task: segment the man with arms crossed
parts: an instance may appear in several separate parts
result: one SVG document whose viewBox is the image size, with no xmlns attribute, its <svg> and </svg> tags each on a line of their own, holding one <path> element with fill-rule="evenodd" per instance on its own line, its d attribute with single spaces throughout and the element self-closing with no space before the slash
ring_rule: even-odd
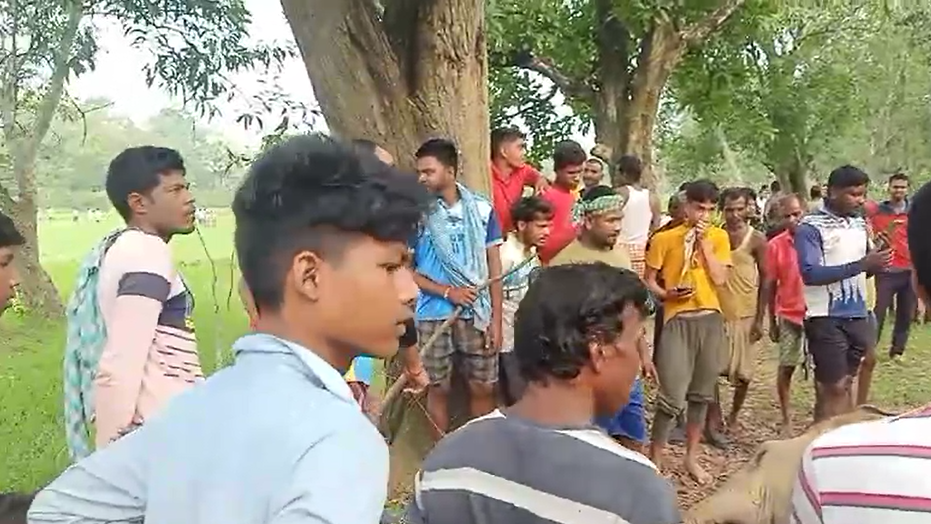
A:
<svg viewBox="0 0 931 524">
<path fill-rule="evenodd" d="M 874 273 L 882 270 L 890 263 L 889 249 L 873 250 L 866 223 L 860 212 L 864 202 L 869 179 L 867 174 L 854 166 L 843 166 L 833 170 L 828 179 L 828 191 L 822 208 L 803 217 L 795 232 L 794 241 L 798 256 L 800 273 L 805 286 L 804 294 L 807 309 L 804 328 L 815 368 L 815 379 L 820 401 L 820 409 L 816 409 L 816 419 L 826 419 L 852 409 L 852 377 L 856 375 L 866 351 L 875 343 L 875 330 L 868 316 L 866 298 L 867 272 Z"/>
<path fill-rule="evenodd" d="M 665 319 L 660 347 L 657 351 L 656 368 L 660 386 L 651 437 L 650 456 L 660 467 L 666 442 L 677 416 L 686 408 L 686 442 L 685 469 L 698 483 L 706 483 L 712 479 L 698 463 L 699 445 L 709 403 L 713 400 L 716 383 L 721 367 L 721 347 L 725 343 L 724 324 L 717 292 L 726 282 L 731 261 L 729 240 L 725 231 L 708 223 L 718 201 L 718 187 L 710 180 L 696 180 L 685 187 L 685 222 L 677 227 L 658 233 L 652 237 L 647 255 L 645 280 L 651 291 L 663 302 Z M 661 287 L 658 283 L 659 278 L 665 284 Z"/>
<path fill-rule="evenodd" d="M 931 404 L 899 417 L 841 427 L 825 434 L 814 441 L 804 453 L 792 496 L 792 524 L 923 524 L 931 519 L 931 478 L 928 474 L 928 450 L 931 445 Z M 931 222 L 931 184 L 927 184 L 914 195 L 910 205 L 907 235 L 918 296 L 926 301 L 931 291 L 931 238 L 927 231 L 927 224 Z"/>
</svg>

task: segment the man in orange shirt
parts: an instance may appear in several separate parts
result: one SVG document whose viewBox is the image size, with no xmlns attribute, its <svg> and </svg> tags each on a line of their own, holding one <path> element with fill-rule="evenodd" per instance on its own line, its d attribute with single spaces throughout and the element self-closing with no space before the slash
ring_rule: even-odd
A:
<svg viewBox="0 0 931 524">
<path fill-rule="evenodd" d="M 522 198 L 524 187 L 533 187 L 538 194 L 545 190 L 549 185 L 546 179 L 535 169 L 525 162 L 525 137 L 521 131 L 512 127 L 502 127 L 491 131 L 492 202 L 503 233 L 511 232 L 513 225 L 510 214 L 512 207 Z"/>
</svg>

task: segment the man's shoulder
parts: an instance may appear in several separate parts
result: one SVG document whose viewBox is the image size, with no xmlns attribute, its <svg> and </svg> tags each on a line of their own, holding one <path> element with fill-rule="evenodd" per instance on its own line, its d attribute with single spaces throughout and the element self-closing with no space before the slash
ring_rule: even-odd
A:
<svg viewBox="0 0 931 524">
<path fill-rule="evenodd" d="M 672 239 L 683 236 L 688 227 L 684 224 L 679 224 L 665 229 L 661 228 L 654 233 L 650 240 L 653 243 L 661 243 L 668 242 Z"/>
</svg>

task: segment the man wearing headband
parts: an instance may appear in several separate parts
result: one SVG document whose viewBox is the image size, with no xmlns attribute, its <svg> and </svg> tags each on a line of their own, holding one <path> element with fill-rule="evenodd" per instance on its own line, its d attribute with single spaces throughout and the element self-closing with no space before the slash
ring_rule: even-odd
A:
<svg viewBox="0 0 931 524">
<path fill-rule="evenodd" d="M 620 269 L 631 270 L 630 259 L 623 247 L 616 247 L 623 211 L 623 199 L 611 187 L 597 186 L 585 191 L 573 209 L 573 220 L 579 227 L 579 236 L 551 261 L 550 266 L 601 262 Z M 633 386 L 628 404 L 612 417 L 599 417 L 595 422 L 627 448 L 640 451 L 646 438 L 646 429 L 644 417 L 644 395 L 642 383 L 638 377 Z M 642 336 L 638 345 L 645 374 L 653 375 L 652 355 Z"/>
</svg>

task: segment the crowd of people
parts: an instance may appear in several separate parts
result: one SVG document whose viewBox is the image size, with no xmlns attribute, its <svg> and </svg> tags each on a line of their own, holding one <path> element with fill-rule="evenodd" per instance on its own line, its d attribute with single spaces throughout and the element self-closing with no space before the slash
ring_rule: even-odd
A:
<svg viewBox="0 0 931 524">
<path fill-rule="evenodd" d="M 574 140 L 555 145 L 551 181 L 524 161 L 524 135 L 511 127 L 491 132 L 491 199 L 462 185 L 458 147 L 450 139 L 428 139 L 412 154 L 416 175 L 394 168 L 394 157 L 376 143 L 311 135 L 291 138 L 256 159 L 234 197 L 235 243 L 250 331 L 234 344 L 235 363 L 205 380 L 200 367 L 193 321 L 194 298 L 171 256 L 170 239 L 194 231 L 198 216 L 179 152 L 155 146 L 129 148 L 113 160 L 107 173 L 106 194 L 127 224 L 96 244 L 82 264 L 69 306 L 64 375 L 65 434 L 74 464 L 34 497 L 28 522 L 376 523 L 381 517 L 387 494 L 389 449 L 374 423 L 380 401 L 371 389 L 375 361 L 402 352 L 408 391 L 426 393 L 426 408 L 437 442 L 416 476 L 407 518 L 413 523 L 587 523 L 674 524 L 682 521 L 673 488 L 663 476 L 666 444 L 680 428 L 686 447 L 682 467 L 699 484 L 712 480 L 700 463 L 702 441 L 725 448 L 739 434 L 740 419 L 766 331 L 778 349 L 777 393 L 786 437 L 793 434 L 789 389 L 796 370 L 812 360 L 817 395 L 815 421 L 846 412 L 867 400 L 879 332 L 894 296 L 896 316 L 890 356 L 903 355 L 913 314 L 931 287 L 931 243 L 907 225 L 931 211 L 931 185 L 910 198 L 906 174 L 889 177 L 889 199 L 878 204 L 866 199 L 871 179 L 861 170 L 847 165 L 830 172 L 820 203 L 806 210 L 803 198 L 772 185 L 770 195 L 696 179 L 682 185 L 662 213 L 659 197 L 641 183 L 645 168 L 637 157 L 589 154 Z M 854 499 L 906 489 L 894 482 L 857 484 L 858 456 L 879 460 L 862 446 L 901 446 L 885 454 L 919 459 L 926 414 L 919 414 L 823 437 L 806 453 L 794 500 L 797 523 L 879 522 L 866 508 L 884 508 L 883 523 L 918 510 L 920 503 L 899 495 L 868 507 Z M 0 301 L 16 283 L 11 257 L 23 240 L 7 217 L 0 216 Z M 451 432 L 450 395 L 456 374 L 467 384 L 469 422 Z M 653 382 L 657 391 L 651 428 L 646 425 L 644 382 Z M 729 415 L 722 416 L 720 388 L 725 382 L 734 389 Z M 882 466 L 883 473 L 917 480 L 918 460 L 911 470 Z M 876 306 L 867 304 L 875 280 Z"/>
</svg>

